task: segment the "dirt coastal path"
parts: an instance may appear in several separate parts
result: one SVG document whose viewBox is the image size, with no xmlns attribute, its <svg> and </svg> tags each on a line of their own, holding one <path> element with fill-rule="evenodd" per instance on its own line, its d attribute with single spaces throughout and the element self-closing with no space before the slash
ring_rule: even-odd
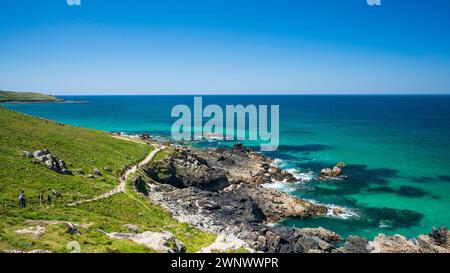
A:
<svg viewBox="0 0 450 273">
<path fill-rule="evenodd" d="M 146 164 L 151 161 L 154 156 L 160 151 L 164 149 L 165 148 L 158 145 L 152 145 L 156 148 L 150 152 L 143 161 L 142 161 L 135 165 L 130 168 L 128 168 L 124 175 L 122 175 L 119 179 L 119 185 L 115 188 L 107 192 L 92 198 L 78 201 L 77 202 L 69 203 L 68 206 L 76 206 L 76 205 L 99 200 L 112 196 L 112 195 L 120 193 L 125 192 L 125 189 L 126 181 L 131 174 L 135 173 L 138 169 Z"/>
</svg>

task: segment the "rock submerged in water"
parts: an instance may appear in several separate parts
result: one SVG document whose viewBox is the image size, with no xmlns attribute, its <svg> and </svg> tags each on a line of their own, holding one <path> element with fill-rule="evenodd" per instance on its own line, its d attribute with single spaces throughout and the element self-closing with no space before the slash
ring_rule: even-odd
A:
<svg viewBox="0 0 450 273">
<path fill-rule="evenodd" d="M 332 168 L 326 168 L 321 170 L 320 174 L 319 179 L 323 179 L 321 180 L 327 179 L 336 178 L 343 175 L 343 173 L 342 169 L 336 166 Z"/>
</svg>

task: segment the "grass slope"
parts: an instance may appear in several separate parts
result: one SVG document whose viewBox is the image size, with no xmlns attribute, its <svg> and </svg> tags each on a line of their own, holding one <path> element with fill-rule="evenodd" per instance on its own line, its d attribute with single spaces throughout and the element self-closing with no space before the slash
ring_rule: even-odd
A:
<svg viewBox="0 0 450 273">
<path fill-rule="evenodd" d="M 141 161 L 151 150 L 152 146 L 117 139 L 104 132 L 79 128 L 25 115 L 0 107 L 0 250 L 16 249 L 21 250 L 46 249 L 56 252 L 65 252 L 67 243 L 74 240 L 80 243 L 82 252 L 151 252 L 153 251 L 130 241 L 111 239 L 97 229 L 108 232 L 117 231 L 126 231 L 123 224 L 135 224 L 143 231 L 149 230 L 153 231 L 170 230 L 187 246 L 188 251 L 196 251 L 212 242 L 215 238 L 211 235 L 177 222 L 162 209 L 135 193 L 128 186 L 126 193 L 118 194 L 105 199 L 69 208 L 66 204 L 72 201 L 96 196 L 118 185 L 117 173 L 125 167 Z M 26 150 L 31 151 L 48 148 L 53 154 L 66 161 L 70 170 L 83 169 L 86 174 L 94 168 L 100 169 L 104 176 L 90 180 L 84 173 L 71 176 L 62 175 L 52 171 L 34 160 L 23 156 L 21 151 Z M 30 220 L 51 220 L 53 224 L 48 226 L 45 233 L 38 238 L 33 238 L 29 235 L 20 235 L 15 232 L 19 229 L 36 226 L 36 222 L 31 224 Z M 38 193 L 42 191 L 47 195 L 52 189 L 62 193 L 63 199 L 54 200 L 52 206 L 40 207 L 36 202 Z M 20 190 L 24 190 L 28 199 L 33 198 L 33 204 L 24 209 L 18 209 L 17 197 Z M 70 235 L 65 232 L 64 220 L 81 224 L 81 235 Z M 105 166 L 110 168 L 111 172 L 102 171 Z"/>
<path fill-rule="evenodd" d="M 18 101 L 16 102 L 25 101 L 55 101 L 59 101 L 56 97 L 39 93 L 23 92 L 1 91 L 0 89 L 0 102 L 5 102 Z"/>
</svg>

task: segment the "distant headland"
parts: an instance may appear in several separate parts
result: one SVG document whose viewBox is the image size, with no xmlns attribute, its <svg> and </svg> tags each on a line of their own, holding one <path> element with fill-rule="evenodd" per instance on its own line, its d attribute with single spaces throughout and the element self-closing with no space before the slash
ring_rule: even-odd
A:
<svg viewBox="0 0 450 273">
<path fill-rule="evenodd" d="M 81 103 L 84 101 L 75 101 L 59 98 L 55 96 L 41 93 L 33 92 L 26 92 L 6 91 L 0 90 L 0 103 L 11 103 L 15 104 L 34 103 L 65 103 L 74 102 Z"/>
</svg>

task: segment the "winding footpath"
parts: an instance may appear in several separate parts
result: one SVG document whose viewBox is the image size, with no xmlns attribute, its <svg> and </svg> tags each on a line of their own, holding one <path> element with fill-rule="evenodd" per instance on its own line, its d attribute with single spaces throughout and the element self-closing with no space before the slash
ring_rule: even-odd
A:
<svg viewBox="0 0 450 273">
<path fill-rule="evenodd" d="M 135 165 L 130 168 L 128 168 L 124 175 L 122 175 L 119 179 L 119 185 L 115 188 L 107 192 L 92 198 L 78 201 L 77 202 L 69 203 L 68 206 L 75 206 L 81 204 L 95 201 L 107 198 L 113 195 L 120 193 L 125 192 L 126 181 L 130 175 L 134 173 L 140 168 L 152 160 L 153 157 L 160 151 L 164 149 L 164 147 L 160 147 L 159 145 L 154 145 L 155 149 L 149 153 L 145 159 L 139 163 Z"/>
</svg>

